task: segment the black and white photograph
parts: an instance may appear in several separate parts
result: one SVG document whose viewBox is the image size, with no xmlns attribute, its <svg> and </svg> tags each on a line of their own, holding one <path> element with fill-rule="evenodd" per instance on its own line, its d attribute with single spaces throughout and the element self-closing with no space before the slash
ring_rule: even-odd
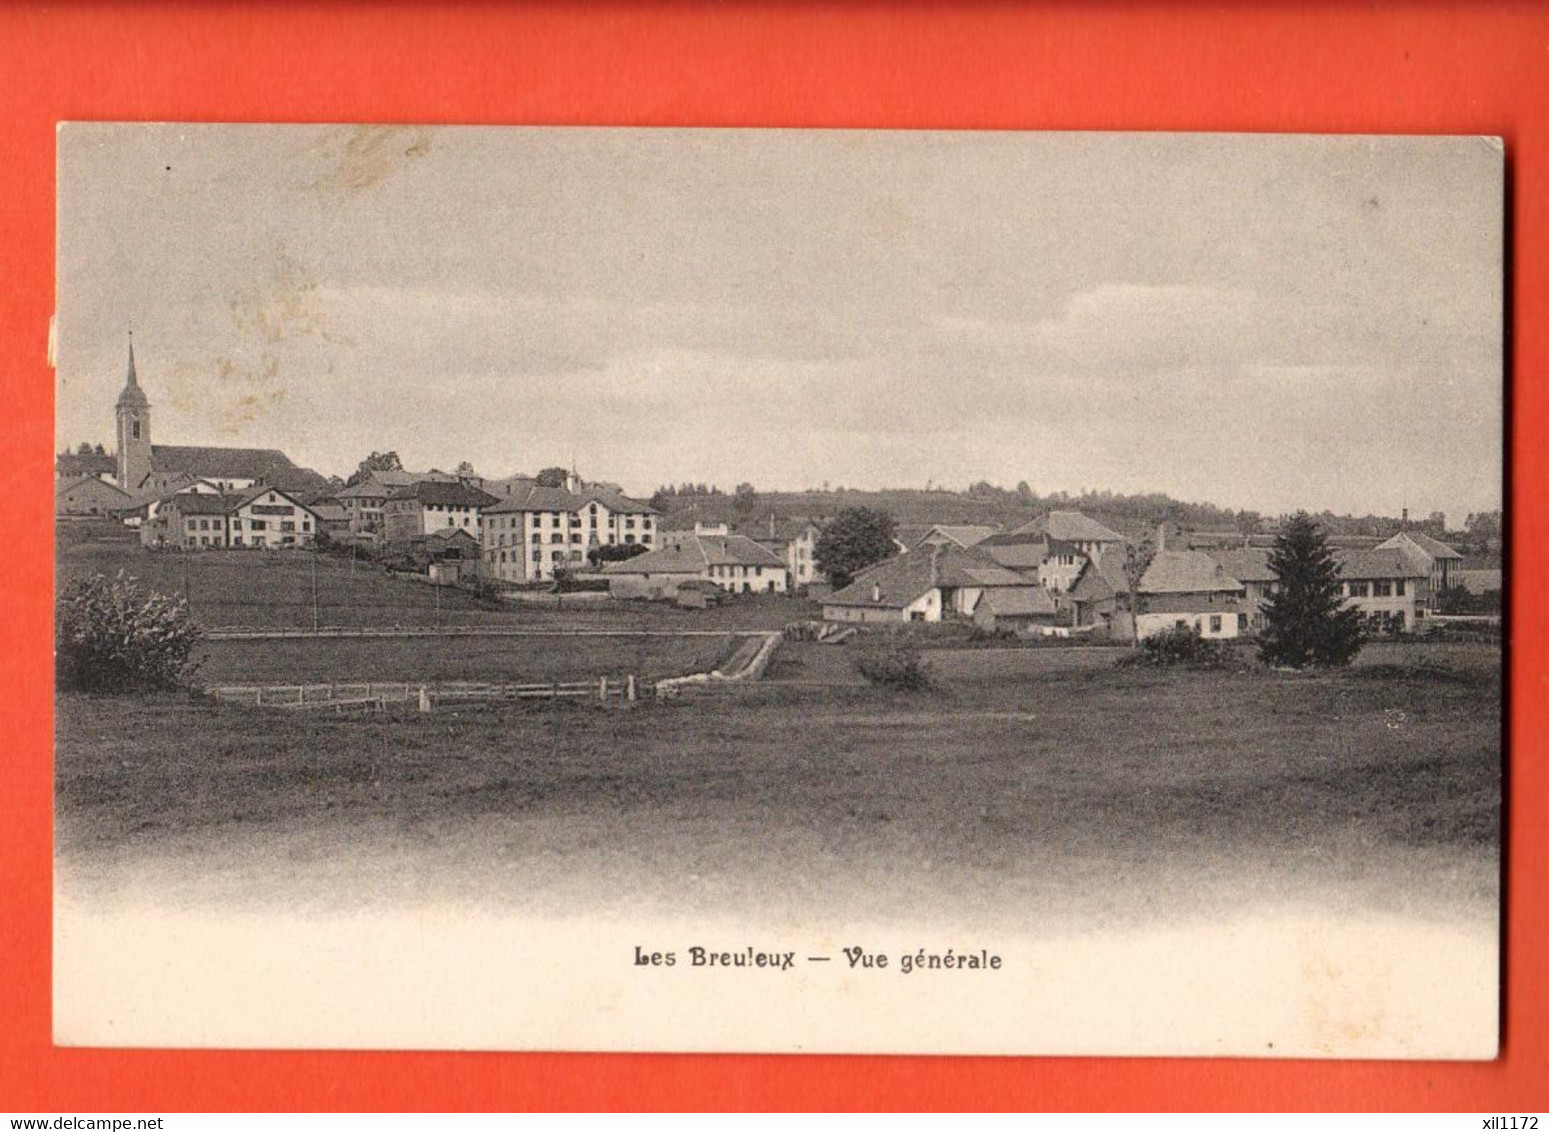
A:
<svg viewBox="0 0 1549 1132">
<path fill-rule="evenodd" d="M 1504 145 L 1492 137 L 117 123 L 59 126 L 56 312 L 54 1039 L 60 1046 L 1491 1059 L 1499 1044 L 1504 590 Z"/>
</svg>

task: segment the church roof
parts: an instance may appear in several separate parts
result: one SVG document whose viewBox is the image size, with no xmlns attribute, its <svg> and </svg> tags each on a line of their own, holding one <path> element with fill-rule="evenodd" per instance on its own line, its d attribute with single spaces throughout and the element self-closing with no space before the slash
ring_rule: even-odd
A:
<svg viewBox="0 0 1549 1132">
<path fill-rule="evenodd" d="M 151 465 L 153 471 L 165 473 L 187 473 L 195 476 L 220 479 L 257 479 L 273 473 L 297 472 L 296 466 L 281 451 L 270 449 L 236 448 L 196 446 L 151 445 Z"/>
</svg>

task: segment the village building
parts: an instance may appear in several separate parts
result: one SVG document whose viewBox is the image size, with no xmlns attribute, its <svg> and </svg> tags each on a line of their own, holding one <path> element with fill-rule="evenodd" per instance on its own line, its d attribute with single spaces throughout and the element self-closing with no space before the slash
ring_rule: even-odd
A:
<svg viewBox="0 0 1549 1132">
<path fill-rule="evenodd" d="M 85 475 L 56 481 L 56 517 L 62 519 L 118 518 L 123 509 L 132 504 L 131 497 L 115 484 L 92 475 Z"/>
<path fill-rule="evenodd" d="M 1090 627 L 1117 639 L 1133 639 L 1135 633 L 1133 612 L 1129 604 L 1130 585 L 1120 555 L 1109 553 L 1095 559 L 1087 559 L 1064 597 L 1070 607 L 1072 624 L 1077 627 Z"/>
<path fill-rule="evenodd" d="M 1403 550 L 1425 562 L 1428 568 L 1429 580 L 1427 597 L 1423 608 L 1431 612 L 1436 611 L 1442 590 L 1462 585 L 1460 575 L 1463 557 L 1459 552 L 1439 540 L 1419 531 L 1403 531 L 1376 545 L 1377 550 Z"/>
<path fill-rule="evenodd" d="M 187 491 L 162 499 L 155 518 L 140 524 L 141 543 L 147 547 L 198 550 L 230 548 L 287 548 L 313 545 L 319 525 L 312 510 L 293 496 L 274 488 L 261 485 L 236 494 L 214 494 L 204 491 Z"/>
<path fill-rule="evenodd" d="M 823 598 L 824 620 L 866 622 L 911 621 L 938 622 L 946 619 L 973 619 L 986 594 L 995 593 L 1005 598 L 996 604 L 1010 620 L 1044 619 L 1052 625 L 1057 610 L 1049 595 L 1024 576 L 1003 568 L 982 554 L 955 544 L 923 544 L 913 551 L 906 552 L 857 573 L 849 586 Z M 997 615 L 993 606 L 983 616 L 993 622 Z M 1020 592 L 1021 598 L 1005 596 Z"/>
<path fill-rule="evenodd" d="M 1242 636 L 1253 611 L 1247 600 L 1246 587 L 1203 550 L 1161 550 L 1154 555 L 1136 587 L 1135 631 L 1139 640 L 1177 628 L 1192 629 L 1206 639 L 1230 639 Z"/>
<path fill-rule="evenodd" d="M 1277 576 L 1269 564 L 1270 550 L 1262 547 L 1238 547 L 1230 549 L 1206 550 L 1207 554 L 1224 569 L 1227 574 L 1243 584 L 1247 607 L 1245 611 L 1244 632 L 1260 632 L 1265 626 L 1265 609 L 1279 585 Z"/>
<path fill-rule="evenodd" d="M 1364 627 L 1368 633 L 1415 632 L 1426 614 L 1431 593 L 1432 563 L 1425 555 L 1402 545 L 1368 550 L 1336 550 L 1333 555 L 1339 571 L 1345 605 L 1360 610 Z"/>
<path fill-rule="evenodd" d="M 643 546 L 654 551 L 658 546 L 657 512 L 647 504 L 624 495 L 611 485 L 577 485 L 577 492 L 561 487 L 530 486 L 523 495 L 494 500 L 482 512 L 478 527 L 484 576 L 517 585 L 551 581 L 556 574 L 587 569 L 592 551 L 605 547 Z"/>
<path fill-rule="evenodd" d="M 743 535 L 691 535 L 675 539 L 654 550 L 607 566 L 604 570 L 612 595 L 627 598 L 672 598 L 686 582 L 705 581 L 728 593 L 786 593 L 789 587 L 787 566 L 783 558 Z"/>
<path fill-rule="evenodd" d="M 477 538 L 481 511 L 499 502 L 495 497 L 455 481 L 422 480 L 395 490 L 383 503 L 382 522 L 384 539 L 391 544 L 402 544 L 443 531 L 460 529 Z"/>
<path fill-rule="evenodd" d="M 117 462 L 114 456 L 101 450 L 101 445 L 97 445 L 98 450 L 90 452 L 66 452 L 57 456 L 55 465 L 56 481 L 71 481 L 86 477 L 94 478 L 117 484 Z"/>
<path fill-rule="evenodd" d="M 926 532 L 909 543 L 909 549 L 916 549 L 922 546 L 942 546 L 951 545 L 966 549 L 978 544 L 1000 532 L 1000 527 L 972 524 L 938 524 L 930 527 Z"/>
<path fill-rule="evenodd" d="M 457 476 L 433 469 L 427 472 L 412 472 L 401 470 L 374 470 L 358 481 L 330 493 L 343 507 L 348 518 L 350 531 L 357 534 L 381 534 L 384 528 L 383 511 L 387 499 L 401 489 L 422 482 L 460 483 Z"/>
</svg>

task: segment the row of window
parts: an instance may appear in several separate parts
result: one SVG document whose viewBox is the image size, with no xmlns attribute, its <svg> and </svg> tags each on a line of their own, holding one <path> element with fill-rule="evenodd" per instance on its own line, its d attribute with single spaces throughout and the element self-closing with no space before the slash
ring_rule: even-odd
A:
<svg viewBox="0 0 1549 1132">
<path fill-rule="evenodd" d="M 226 522 L 221 519 L 202 519 L 196 520 L 191 518 L 186 521 L 186 530 L 191 531 L 224 531 Z M 247 528 L 252 531 L 265 531 L 269 529 L 269 520 L 251 519 L 247 521 Z M 292 532 L 298 530 L 295 520 L 284 520 L 277 523 L 278 530 Z M 242 530 L 243 520 L 235 518 L 230 521 L 233 532 Z M 311 521 L 303 518 L 300 529 L 305 532 L 311 532 Z"/>
<path fill-rule="evenodd" d="M 1382 580 L 1370 582 L 1362 581 L 1353 581 L 1345 584 L 1345 594 L 1350 597 L 1379 597 L 1406 596 L 1406 582 L 1402 579 L 1396 580 Z"/>
</svg>

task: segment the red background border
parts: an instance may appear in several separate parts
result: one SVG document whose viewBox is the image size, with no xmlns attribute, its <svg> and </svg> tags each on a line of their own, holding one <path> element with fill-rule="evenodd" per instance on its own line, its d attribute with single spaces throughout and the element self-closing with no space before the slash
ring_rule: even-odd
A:
<svg viewBox="0 0 1549 1132">
<path fill-rule="evenodd" d="M 764 1108 L 1401 1108 L 1531 1112 L 1546 1099 L 1545 826 L 1544 714 L 1539 697 L 1546 608 L 1529 561 L 1544 535 L 1543 457 L 1527 442 L 1512 445 L 1515 561 L 1505 1040 L 1501 1060 L 1486 1064 L 703 1056 L 495 1055 L 58 1050 L 50 1047 L 51 549 L 52 378 L 44 351 L 53 293 L 55 122 L 62 119 L 1188 130 L 1501 134 L 1507 139 L 1513 274 L 1510 297 L 1514 438 L 1548 437 L 1549 394 L 1542 382 L 1549 328 L 1545 262 L 1549 262 L 1549 6 L 1523 3 L 1166 3 L 936 4 L 538 4 L 519 9 L 475 2 L 391 6 L 309 1 L 267 4 L 21 4 L 0 9 L 0 373 L 12 436 L 0 449 L 0 529 L 13 533 L 0 582 L 0 622 L 11 645 L 0 658 L 0 734 L 6 735 L 0 817 L 0 1109 L 80 1112 L 275 1109 Z"/>
</svg>

